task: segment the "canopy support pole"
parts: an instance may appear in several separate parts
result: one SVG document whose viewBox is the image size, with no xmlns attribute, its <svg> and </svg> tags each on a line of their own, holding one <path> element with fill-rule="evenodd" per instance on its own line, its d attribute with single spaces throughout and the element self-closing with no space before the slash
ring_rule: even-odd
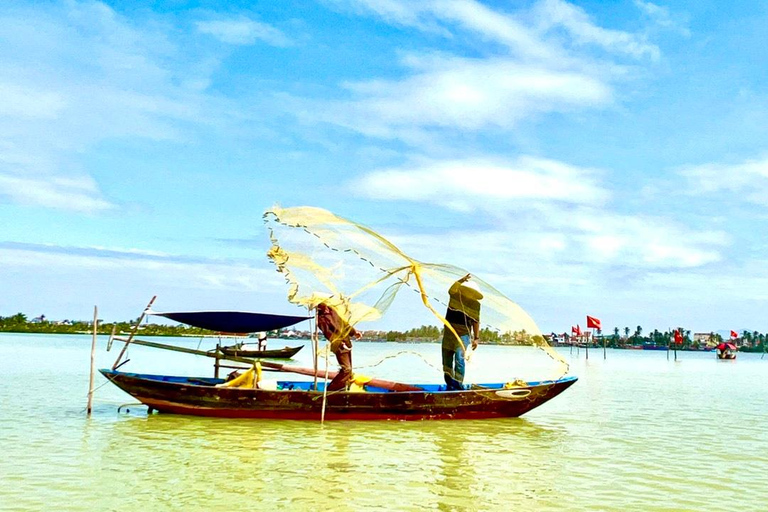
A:
<svg viewBox="0 0 768 512">
<path fill-rule="evenodd" d="M 214 378 L 219 378 L 220 362 L 220 356 L 219 358 L 220 350 L 220 342 L 217 342 L 216 347 L 215 357 L 214 370 Z"/>
<path fill-rule="evenodd" d="M 132 329 L 128 339 L 118 356 L 113 365 L 111 370 L 115 370 L 126 351 L 140 325 L 147 313 L 150 309 L 156 298 L 154 295 L 149 302 L 147 306 Z"/>
</svg>

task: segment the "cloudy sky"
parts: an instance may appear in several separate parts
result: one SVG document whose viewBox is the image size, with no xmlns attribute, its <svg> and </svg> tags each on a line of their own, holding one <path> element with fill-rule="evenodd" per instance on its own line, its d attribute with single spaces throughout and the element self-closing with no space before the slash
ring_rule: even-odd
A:
<svg viewBox="0 0 768 512">
<path fill-rule="evenodd" d="M 318 0 L 267 2 L 111 1 L 5 1 L 0 7 L 0 314 L 87 319 L 97 304 L 105 320 L 135 318 L 155 293 L 158 309 L 241 309 L 295 313 L 285 301 L 285 285 L 264 255 L 269 243 L 260 216 L 270 206 L 316 205 L 374 228 L 420 260 L 461 265 L 489 281 L 530 312 L 544 330 L 565 331 L 589 314 L 602 319 L 604 330 L 642 325 L 645 331 L 681 325 L 695 331 L 740 328 L 768 330 L 768 250 L 764 234 L 768 218 L 768 37 L 768 8 L 761 2 L 682 1 L 671 4 L 635 1 Z"/>
</svg>

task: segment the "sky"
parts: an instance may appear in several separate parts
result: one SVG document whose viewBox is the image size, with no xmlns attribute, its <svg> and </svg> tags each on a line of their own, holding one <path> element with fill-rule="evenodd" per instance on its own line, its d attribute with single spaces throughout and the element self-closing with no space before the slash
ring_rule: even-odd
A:
<svg viewBox="0 0 768 512">
<path fill-rule="evenodd" d="M 601 319 L 604 331 L 641 325 L 645 331 L 681 326 L 696 332 L 742 328 L 768 331 L 768 242 L 764 235 L 768 221 L 768 6 L 761 2 L 680 1 L 668 4 L 640 1 L 319 0 L 315 1 L 7 1 L 0 7 L 0 317 L 20 313 L 52 319 L 89 319 L 95 304 L 106 321 L 136 318 L 154 294 L 158 310 L 234 309 L 294 314 L 284 281 L 264 255 L 270 244 L 261 217 L 270 206 L 318 206 L 373 228 L 419 260 L 457 264 L 490 282 L 530 313 L 544 331 L 565 332 L 591 315 Z M 415 320 L 395 315 L 388 326 L 408 329 Z"/>
</svg>

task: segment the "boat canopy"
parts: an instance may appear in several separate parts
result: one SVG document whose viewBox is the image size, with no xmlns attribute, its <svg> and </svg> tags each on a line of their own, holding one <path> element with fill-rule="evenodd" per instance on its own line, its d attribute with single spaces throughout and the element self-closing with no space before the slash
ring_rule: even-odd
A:
<svg viewBox="0 0 768 512">
<path fill-rule="evenodd" d="M 293 325 L 311 318 L 306 316 L 294 316 L 238 311 L 200 311 L 196 312 L 148 312 L 152 315 L 164 317 L 185 324 L 214 331 L 233 333 L 249 333 L 275 330 Z"/>
</svg>

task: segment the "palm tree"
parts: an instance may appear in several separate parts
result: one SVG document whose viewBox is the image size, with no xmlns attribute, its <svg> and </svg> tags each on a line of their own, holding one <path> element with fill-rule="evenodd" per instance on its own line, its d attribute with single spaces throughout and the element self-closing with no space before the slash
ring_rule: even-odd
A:
<svg viewBox="0 0 768 512">
<path fill-rule="evenodd" d="M 628 338 L 629 336 L 630 328 L 628 327 L 626 327 L 624 328 L 625 338 Z"/>
</svg>

